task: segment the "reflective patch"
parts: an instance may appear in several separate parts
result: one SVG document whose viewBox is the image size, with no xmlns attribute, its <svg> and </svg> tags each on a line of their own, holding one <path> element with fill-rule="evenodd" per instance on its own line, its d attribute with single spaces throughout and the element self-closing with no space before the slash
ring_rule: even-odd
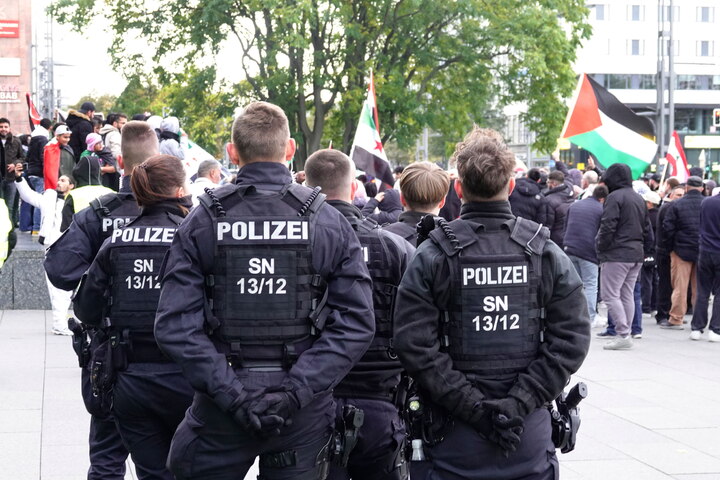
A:
<svg viewBox="0 0 720 480">
<path fill-rule="evenodd" d="M 296 311 L 297 253 L 292 251 L 257 249 L 243 249 L 236 248 L 227 250 L 226 259 L 225 310 L 224 318 L 263 319 L 284 319 L 295 318 Z"/>
<path fill-rule="evenodd" d="M 525 348 L 525 339 L 530 329 L 528 314 L 530 303 L 529 264 L 521 257 L 513 256 L 500 259 L 496 257 L 461 259 L 460 268 L 460 281 L 462 308 L 460 329 L 462 333 L 463 351 L 470 355 L 505 354 L 522 352 Z"/>
</svg>

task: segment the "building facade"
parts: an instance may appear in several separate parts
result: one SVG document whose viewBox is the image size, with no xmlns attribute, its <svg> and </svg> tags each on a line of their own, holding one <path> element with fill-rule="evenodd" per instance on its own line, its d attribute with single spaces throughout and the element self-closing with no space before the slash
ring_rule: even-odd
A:
<svg viewBox="0 0 720 480">
<path fill-rule="evenodd" d="M 29 133 L 30 129 L 27 112 L 26 93 L 32 92 L 32 14 L 29 0 L 1 0 L 0 5 L 0 116 L 10 119 L 13 134 Z"/>
</svg>

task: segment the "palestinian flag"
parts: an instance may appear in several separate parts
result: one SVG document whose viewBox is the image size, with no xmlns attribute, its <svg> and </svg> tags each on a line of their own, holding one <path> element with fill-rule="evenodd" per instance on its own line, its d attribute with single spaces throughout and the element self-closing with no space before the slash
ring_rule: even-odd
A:
<svg viewBox="0 0 720 480">
<path fill-rule="evenodd" d="M 672 177 L 676 177 L 681 183 L 685 183 L 690 176 L 687 164 L 687 160 L 677 131 L 674 131 L 669 144 L 666 156 L 670 169 L 669 175 Z"/>
<path fill-rule="evenodd" d="M 573 143 L 592 153 L 605 168 L 614 163 L 627 164 L 631 169 L 635 179 L 639 178 L 653 160 L 658 149 L 654 139 L 654 126 L 649 118 L 637 115 L 591 78 L 584 74 L 580 78 L 577 91 L 568 113 L 561 137 L 569 139 Z"/>
<path fill-rule="evenodd" d="M 357 168 L 364 171 L 368 174 L 380 179 L 384 183 L 394 186 L 394 178 L 387 158 L 380 137 L 373 79 L 372 72 L 366 101 L 364 102 L 350 155 Z"/>
<path fill-rule="evenodd" d="M 32 101 L 30 93 L 26 93 L 26 100 L 28 108 L 28 117 L 31 133 L 35 127 L 39 125 L 42 119 L 41 115 L 40 115 L 35 106 L 33 101 Z"/>
</svg>

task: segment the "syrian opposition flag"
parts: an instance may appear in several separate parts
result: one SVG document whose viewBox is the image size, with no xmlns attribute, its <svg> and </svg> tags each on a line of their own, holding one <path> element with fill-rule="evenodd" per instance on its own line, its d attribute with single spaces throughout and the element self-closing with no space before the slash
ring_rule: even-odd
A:
<svg viewBox="0 0 720 480">
<path fill-rule="evenodd" d="M 357 168 L 364 171 L 368 174 L 380 179 L 384 183 L 394 186 L 394 178 L 387 158 L 380 137 L 373 79 L 371 74 L 367 98 L 363 105 L 358 125 L 351 150 L 350 157 L 354 162 Z"/>
<path fill-rule="evenodd" d="M 584 74 L 580 78 L 577 91 L 568 113 L 561 137 L 569 139 L 573 143 L 592 153 L 605 168 L 614 163 L 622 163 L 628 165 L 632 171 L 634 180 L 639 178 L 653 160 L 658 147 L 654 141 L 654 126 L 650 119 L 637 115 L 591 78 Z"/>
<path fill-rule="evenodd" d="M 669 144 L 666 156 L 666 158 L 670 167 L 670 177 L 676 177 L 680 183 L 685 183 L 690 176 L 687 164 L 687 160 L 677 131 L 674 131 Z"/>
<path fill-rule="evenodd" d="M 30 93 L 26 93 L 26 98 L 28 109 L 28 116 L 30 128 L 31 133 L 35 128 L 35 127 L 39 125 L 42 119 L 33 102 Z"/>
</svg>

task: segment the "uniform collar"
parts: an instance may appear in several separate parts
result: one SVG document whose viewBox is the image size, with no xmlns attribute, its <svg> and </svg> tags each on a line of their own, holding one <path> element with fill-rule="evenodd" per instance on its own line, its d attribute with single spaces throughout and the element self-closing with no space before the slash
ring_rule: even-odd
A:
<svg viewBox="0 0 720 480">
<path fill-rule="evenodd" d="M 410 226 L 415 227 L 421 219 L 427 215 L 432 215 L 426 212 L 412 211 L 404 211 L 399 215 L 398 222 L 410 225 Z"/>
<path fill-rule="evenodd" d="M 241 185 L 255 185 L 259 184 L 284 185 L 291 183 L 292 179 L 290 172 L 285 164 L 273 162 L 253 162 L 242 167 L 237 174 L 236 184 Z"/>
<path fill-rule="evenodd" d="M 478 217 L 489 218 L 510 219 L 514 218 L 511 209 L 509 201 L 491 201 L 487 202 L 469 202 L 462 205 L 461 210 L 461 219 L 470 219 Z"/>
<path fill-rule="evenodd" d="M 121 181 L 121 185 L 120 192 L 123 193 L 132 193 L 131 184 L 130 185 L 131 178 L 130 174 L 122 177 Z"/>
<path fill-rule="evenodd" d="M 351 204 L 341 200 L 327 200 L 326 204 L 327 203 L 332 206 L 340 212 L 345 218 L 350 219 L 355 218 L 361 220 L 363 217 L 361 212 L 358 208 Z"/>
</svg>

